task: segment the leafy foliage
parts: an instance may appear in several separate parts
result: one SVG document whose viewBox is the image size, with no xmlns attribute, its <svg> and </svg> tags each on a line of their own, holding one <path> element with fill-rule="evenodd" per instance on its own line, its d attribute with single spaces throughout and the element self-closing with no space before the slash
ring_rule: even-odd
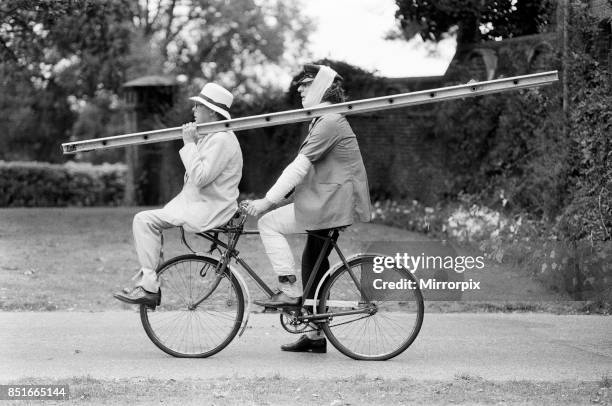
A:
<svg viewBox="0 0 612 406">
<path fill-rule="evenodd" d="M 602 301 L 612 302 L 612 278 L 610 264 L 612 257 L 612 139 L 612 86 L 609 71 L 597 61 L 593 40 L 597 34 L 598 21 L 583 8 L 577 7 L 573 10 L 569 32 L 569 51 L 564 64 L 567 70 L 570 99 L 567 123 L 572 150 L 567 159 L 572 167 L 568 191 L 569 199 L 556 225 L 557 235 L 565 242 L 570 258 L 568 267 L 571 272 L 571 288 L 580 296 L 584 290 L 599 292 Z"/>
<path fill-rule="evenodd" d="M 63 1 L 40 1 L 18 0 L 14 2 L 0 2 L 0 15 L 5 23 L 0 30 L 0 42 L 2 46 L 2 54 L 9 77 L 19 77 L 23 79 L 35 79 L 34 85 L 45 90 L 50 81 L 62 86 L 66 91 L 78 97 L 87 96 L 91 98 L 99 87 L 115 89 L 121 85 L 123 79 L 121 75 L 125 62 L 122 58 L 129 50 L 130 31 L 128 23 L 130 15 L 126 12 L 129 2 L 121 0 L 106 2 L 85 1 L 81 2 Z"/>
<path fill-rule="evenodd" d="M 437 107 L 437 119 L 434 131 L 446 146 L 447 166 L 450 172 L 455 174 L 449 183 L 448 195 L 456 196 L 460 193 L 475 195 L 488 206 L 513 210 L 525 210 L 540 216 L 554 218 L 562 207 L 564 190 L 567 186 L 566 174 L 569 170 L 566 158 L 569 148 L 560 129 L 560 103 L 558 91 L 549 88 L 528 90 L 513 94 L 495 95 L 460 101 L 445 103 Z M 541 195 L 546 195 L 548 199 L 542 199 Z"/>
<path fill-rule="evenodd" d="M 34 162 L 8 162 L 0 161 L 0 207 L 89 206 L 118 205 L 122 203 L 125 186 L 126 166 L 121 164 L 95 166 L 90 164 L 70 162 L 62 165 Z"/>
<path fill-rule="evenodd" d="M 458 44 L 470 44 L 500 38 L 507 38 L 538 33 L 549 22 L 553 2 L 549 0 L 498 0 L 492 1 L 470 0 L 443 0 L 439 1 L 419 0 L 395 0 L 398 7 L 396 17 L 407 40 L 419 33 L 425 40 L 440 41 L 453 27 L 458 26 Z"/>
<path fill-rule="evenodd" d="M 565 238 L 573 241 L 587 239 L 598 241 L 612 241 L 612 139 L 612 86 L 610 78 L 611 73 L 602 66 L 593 55 L 593 39 L 597 34 L 597 20 L 584 10 L 576 9 L 570 27 L 570 51 L 565 62 L 568 73 L 569 94 L 571 95 L 568 121 L 569 134 L 572 148 L 569 158 L 572 166 L 571 179 L 571 198 L 560 220 L 560 228 Z"/>
<path fill-rule="evenodd" d="M 182 16 L 175 9 L 175 20 L 184 19 L 175 30 L 174 50 L 168 54 L 168 62 L 176 67 L 177 73 L 183 73 L 190 77 L 198 77 L 204 74 L 208 80 L 219 79 L 223 80 L 239 94 L 263 93 L 262 80 L 257 74 L 279 69 L 272 65 L 285 62 L 289 66 L 296 66 L 294 60 L 298 57 L 310 31 L 310 21 L 301 15 L 298 3 L 286 1 L 258 2 L 254 0 L 241 0 L 229 2 L 222 0 L 200 0 L 191 2 L 189 13 Z M 274 87 L 275 83 L 272 79 L 269 84 Z M 284 56 L 287 52 L 289 59 Z"/>
<path fill-rule="evenodd" d="M 0 2 L 0 15 L 5 23 L 0 28 L 0 45 L 2 54 L 0 92 L 0 116 L 5 117 L 0 123 L 0 129 L 4 135 L 1 141 L 0 159 L 41 159 L 56 161 L 61 159 L 58 143 L 67 140 L 76 115 L 73 102 L 80 99 L 94 98 L 101 89 L 117 89 L 122 81 L 122 73 L 128 48 L 129 30 L 125 25 L 125 19 L 129 16 L 123 11 L 128 2 L 113 1 L 109 2 L 34 1 L 18 0 L 14 2 Z"/>
</svg>

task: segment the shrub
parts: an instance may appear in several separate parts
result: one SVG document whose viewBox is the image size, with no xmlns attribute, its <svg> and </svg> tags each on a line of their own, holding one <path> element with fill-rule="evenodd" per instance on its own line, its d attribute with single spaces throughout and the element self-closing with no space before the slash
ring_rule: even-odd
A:
<svg viewBox="0 0 612 406">
<path fill-rule="evenodd" d="M 612 269 L 609 264 L 612 253 L 612 244 L 608 241 L 569 241 L 563 240 L 558 226 L 552 226 L 548 220 L 524 213 L 512 215 L 474 203 L 476 196 L 462 194 L 459 201 L 433 207 L 426 207 L 416 201 L 409 202 L 393 201 L 376 202 L 374 206 L 373 221 L 399 227 L 412 231 L 424 233 L 435 238 L 448 238 L 459 243 L 478 248 L 488 260 L 512 265 L 523 270 L 542 282 L 552 291 L 569 293 L 576 300 L 591 300 L 591 311 L 607 313 L 612 301 Z"/>
<path fill-rule="evenodd" d="M 94 165 L 87 163 L 81 163 L 69 162 L 62 165 L 37 162 L 10 162 L 0 161 L 0 207 L 34 207 L 57 206 L 99 206 L 108 205 L 115 206 L 122 203 L 125 187 L 126 166 L 122 164 L 112 164 Z"/>
</svg>

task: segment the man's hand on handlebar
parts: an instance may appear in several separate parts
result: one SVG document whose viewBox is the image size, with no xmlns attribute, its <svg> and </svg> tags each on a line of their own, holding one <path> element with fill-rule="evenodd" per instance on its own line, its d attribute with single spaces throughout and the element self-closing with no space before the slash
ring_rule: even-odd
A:
<svg viewBox="0 0 612 406">
<path fill-rule="evenodd" d="M 251 201 L 246 201 L 241 203 L 241 208 L 248 214 L 252 216 L 257 216 L 262 213 L 266 211 L 272 207 L 273 203 L 265 198 L 261 198 L 263 199 L 259 199 Z"/>
</svg>

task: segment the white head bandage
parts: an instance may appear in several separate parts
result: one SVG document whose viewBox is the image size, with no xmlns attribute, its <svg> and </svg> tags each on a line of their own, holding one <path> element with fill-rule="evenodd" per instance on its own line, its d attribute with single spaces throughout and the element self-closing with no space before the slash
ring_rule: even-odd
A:
<svg viewBox="0 0 612 406">
<path fill-rule="evenodd" d="M 334 70 L 326 66 L 322 65 L 307 91 L 305 98 L 303 102 L 303 107 L 307 108 L 315 106 L 321 103 L 321 100 L 326 91 L 331 85 L 337 74 Z"/>
</svg>

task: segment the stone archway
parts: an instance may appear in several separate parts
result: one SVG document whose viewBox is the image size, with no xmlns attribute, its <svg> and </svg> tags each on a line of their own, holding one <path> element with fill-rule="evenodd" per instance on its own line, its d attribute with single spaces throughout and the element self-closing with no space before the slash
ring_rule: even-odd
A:
<svg viewBox="0 0 612 406">
<path fill-rule="evenodd" d="M 468 65 L 471 72 L 477 73 L 477 77 L 473 78 L 477 80 L 491 80 L 496 76 L 498 58 L 496 53 L 494 50 L 487 48 L 476 48 L 469 53 L 466 59 Z"/>
<path fill-rule="evenodd" d="M 527 51 L 527 60 L 528 72 L 532 73 L 546 71 L 550 69 L 551 65 L 551 61 L 554 55 L 554 49 L 552 45 L 548 42 L 541 42 L 536 45 Z"/>
</svg>

